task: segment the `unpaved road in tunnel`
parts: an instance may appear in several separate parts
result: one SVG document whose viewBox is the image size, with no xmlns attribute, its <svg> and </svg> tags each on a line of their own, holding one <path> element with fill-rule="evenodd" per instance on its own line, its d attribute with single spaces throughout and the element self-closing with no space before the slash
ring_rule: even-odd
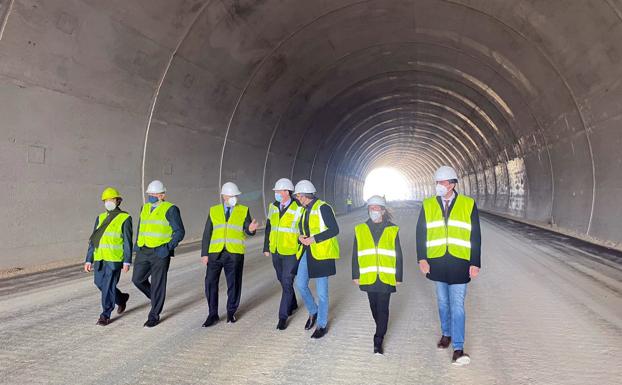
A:
<svg viewBox="0 0 622 385">
<path fill-rule="evenodd" d="M 433 285 L 416 270 L 414 227 L 418 206 L 395 208 L 395 222 L 400 225 L 405 258 L 405 281 L 392 298 L 389 331 L 385 340 L 385 356 L 372 355 L 373 323 L 366 296 L 350 283 L 350 257 L 354 224 L 365 218 L 362 210 L 340 218 L 342 255 L 337 276 L 330 279 L 330 309 L 329 334 L 321 340 L 312 340 L 303 328 L 307 315 L 303 308 L 292 317 L 287 331 L 275 331 L 280 290 L 270 260 L 260 254 L 262 235 L 250 240 L 245 265 L 242 301 L 237 324 L 220 323 L 209 329 L 200 328 L 208 312 L 203 292 L 204 269 L 197 251 L 183 253 L 172 259 L 167 297 L 161 324 L 153 329 L 142 328 L 148 311 L 147 300 L 131 285 L 130 274 L 124 274 L 119 287 L 132 294 L 127 312 L 105 328 L 94 325 L 100 311 L 99 294 L 90 275 L 59 277 L 44 287 L 28 284 L 3 293 L 0 303 L 0 383 L 9 384 L 435 384 L 622 384 L 622 271 L 619 263 L 581 248 L 563 236 L 544 236 L 534 229 L 487 216 L 483 218 L 483 268 L 480 277 L 468 286 L 466 351 L 472 356 L 472 365 L 458 369 L 450 364 L 450 352 L 435 349 L 439 331 Z M 224 276 L 221 280 L 221 318 L 225 313 Z"/>
</svg>

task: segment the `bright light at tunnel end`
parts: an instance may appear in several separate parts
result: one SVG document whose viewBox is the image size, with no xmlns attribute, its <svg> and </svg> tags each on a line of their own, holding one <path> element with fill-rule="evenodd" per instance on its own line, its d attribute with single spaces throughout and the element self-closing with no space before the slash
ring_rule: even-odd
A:
<svg viewBox="0 0 622 385">
<path fill-rule="evenodd" d="M 388 167 L 381 167 L 372 170 L 366 177 L 363 192 L 363 198 L 366 200 L 375 195 L 384 196 L 388 201 L 405 200 L 412 200 L 414 196 L 413 193 L 413 188 L 404 174 L 396 168 Z"/>
</svg>

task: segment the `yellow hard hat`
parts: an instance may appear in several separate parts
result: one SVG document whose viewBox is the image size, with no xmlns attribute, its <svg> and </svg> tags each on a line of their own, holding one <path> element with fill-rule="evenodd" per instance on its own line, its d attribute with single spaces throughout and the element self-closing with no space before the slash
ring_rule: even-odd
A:
<svg viewBox="0 0 622 385">
<path fill-rule="evenodd" d="M 102 201 L 115 198 L 121 198 L 121 196 L 117 189 L 111 187 L 107 187 L 103 192 L 101 197 Z"/>
</svg>

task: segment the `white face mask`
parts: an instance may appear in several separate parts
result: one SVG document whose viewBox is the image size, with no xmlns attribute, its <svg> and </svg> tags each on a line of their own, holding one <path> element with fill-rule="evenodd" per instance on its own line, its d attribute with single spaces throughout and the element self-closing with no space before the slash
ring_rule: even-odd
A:
<svg viewBox="0 0 622 385">
<path fill-rule="evenodd" d="M 369 213 L 370 219 L 374 222 L 376 223 L 381 222 L 382 218 L 382 213 L 379 211 L 371 211 L 370 209 Z"/>
<path fill-rule="evenodd" d="M 105 201 L 104 204 L 107 211 L 111 211 L 115 209 L 116 209 L 117 205 L 115 201 Z"/>
<path fill-rule="evenodd" d="M 448 192 L 448 188 L 445 186 L 441 184 L 436 184 L 436 192 L 437 196 L 441 196 L 441 197 L 445 196 Z"/>
<path fill-rule="evenodd" d="M 237 197 L 233 196 L 235 197 L 230 197 L 227 202 L 229 207 L 234 207 L 237 203 Z"/>
</svg>

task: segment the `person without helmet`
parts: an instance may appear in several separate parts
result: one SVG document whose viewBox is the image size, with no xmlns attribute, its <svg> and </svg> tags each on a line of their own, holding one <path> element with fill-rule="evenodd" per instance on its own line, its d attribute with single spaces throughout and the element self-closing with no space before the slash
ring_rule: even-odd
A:
<svg viewBox="0 0 622 385">
<path fill-rule="evenodd" d="M 96 325 L 105 326 L 110 323 L 112 311 L 117 304 L 117 313 L 121 314 L 125 311 L 127 302 L 129 298 L 129 294 L 121 292 L 117 287 L 121 271 L 128 272 L 132 259 L 132 219 L 128 213 L 120 209 L 122 198 L 119 192 L 110 186 L 103 191 L 101 198 L 104 204 L 105 211 L 96 217 L 94 229 L 89 239 L 89 244 L 84 267 L 85 272 L 94 271 L 94 283 L 101 292 L 101 299 L 102 311 Z"/>
<path fill-rule="evenodd" d="M 221 189 L 221 203 L 211 207 L 209 213 L 204 230 L 202 242 L 201 260 L 203 264 L 207 266 L 205 280 L 205 293 L 208 304 L 208 316 L 202 326 L 209 327 L 219 322 L 218 305 L 219 281 L 222 270 L 224 269 L 227 285 L 227 323 L 235 323 L 237 319 L 235 314 L 240 304 L 245 247 L 245 240 L 247 235 L 254 236 L 258 225 L 251 217 L 248 207 L 238 203 L 238 197 L 241 193 L 237 185 L 231 182 L 226 182 Z"/>
<path fill-rule="evenodd" d="M 287 326 L 287 318 L 298 308 L 295 292 L 293 287 L 298 265 L 297 253 L 299 248 L 299 225 L 304 209 L 291 195 L 294 189 L 293 183 L 288 178 L 282 178 L 275 183 L 274 190 L 275 201 L 269 206 L 267 223 L 266 223 L 263 252 L 266 257 L 272 255 L 272 260 L 275 271 L 282 288 L 282 292 L 278 315 L 277 330 L 284 330 Z"/>
<path fill-rule="evenodd" d="M 372 315 L 376 325 L 376 331 L 373 339 L 374 345 L 374 353 L 383 354 L 383 340 L 387 330 L 389 315 L 389 305 L 391 293 L 396 292 L 396 286 L 402 282 L 403 270 L 403 259 L 399 236 L 399 227 L 392 223 L 390 214 L 386 211 L 386 200 L 376 194 L 367 201 L 369 217 L 367 221 L 355 227 L 355 233 L 352 258 L 352 280 L 359 286 L 360 290 L 367 292 Z"/>
<path fill-rule="evenodd" d="M 472 198 L 459 194 L 455 189 L 458 179 L 456 171 L 449 166 L 442 166 L 435 172 L 436 196 L 424 199 L 417 225 L 417 255 L 420 271 L 435 283 L 442 335 L 436 346 L 440 349 L 446 349 L 452 343 L 454 351 L 451 362 L 455 365 L 466 365 L 470 363 L 470 357 L 464 353 L 465 319 L 464 303 L 467 283 L 478 275 L 480 269 L 481 239 L 479 218 L 476 204 Z"/>
<path fill-rule="evenodd" d="M 339 230 L 332 207 L 315 196 L 316 190 L 313 184 L 307 180 L 301 180 L 296 184 L 294 193 L 297 199 L 305 208 L 299 227 L 300 235 L 299 240 L 302 245 L 296 256 L 300 259 L 296 281 L 296 285 L 304 301 L 310 316 L 305 325 L 305 330 L 310 330 L 317 323 L 317 328 L 310 338 L 322 338 L 327 332 L 329 300 L 328 277 L 336 274 L 336 267 L 335 260 L 339 258 L 339 244 L 337 238 Z M 318 297 L 317 304 L 309 288 L 309 282 L 311 278 L 315 279 L 316 289 Z"/>
<path fill-rule="evenodd" d="M 157 325 L 160 320 L 160 314 L 163 308 L 166 294 L 167 277 L 170 264 L 170 258 L 174 256 L 174 250 L 183 239 L 185 235 L 185 230 L 178 207 L 166 200 L 166 188 L 160 180 L 153 180 L 146 189 L 147 201 L 142 208 L 138 227 L 136 260 L 132 280 L 134 284 L 151 302 L 151 309 L 144 326 L 149 328 Z"/>
</svg>

